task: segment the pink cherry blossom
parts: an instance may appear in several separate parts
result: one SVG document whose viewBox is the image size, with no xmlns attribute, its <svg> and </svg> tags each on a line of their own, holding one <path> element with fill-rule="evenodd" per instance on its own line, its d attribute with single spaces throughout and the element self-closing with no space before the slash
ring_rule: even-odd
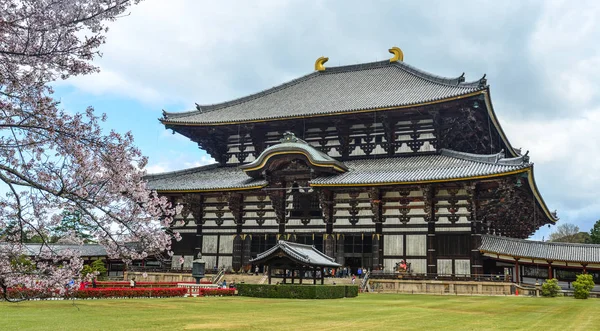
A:
<svg viewBox="0 0 600 331">
<path fill-rule="evenodd" d="M 143 178 L 147 160 L 134 145 L 131 133 L 104 132 L 99 124 L 107 117 L 103 114 L 97 115 L 91 107 L 79 113 L 71 114 L 61 109 L 59 103 L 52 96 L 53 91 L 49 84 L 57 80 L 99 71 L 91 62 L 98 54 L 98 47 L 104 43 L 109 22 L 124 14 L 129 5 L 140 1 L 114 0 L 1 0 L 0 6 L 0 287 L 24 286 L 42 289 L 52 288 L 64 292 L 70 280 L 77 280 L 82 263 L 76 251 L 54 251 L 47 244 L 34 253 L 26 252 L 23 243 L 24 237 L 35 235 L 46 238 L 50 228 L 60 222 L 62 210 L 79 210 L 82 215 L 80 222 L 92 227 L 95 240 L 104 245 L 110 258 L 120 258 L 129 261 L 170 250 L 172 236 L 163 230 L 171 224 L 175 211 L 167 199 L 147 190 Z M 62 238 L 69 242 L 79 242 L 75 236 Z"/>
</svg>

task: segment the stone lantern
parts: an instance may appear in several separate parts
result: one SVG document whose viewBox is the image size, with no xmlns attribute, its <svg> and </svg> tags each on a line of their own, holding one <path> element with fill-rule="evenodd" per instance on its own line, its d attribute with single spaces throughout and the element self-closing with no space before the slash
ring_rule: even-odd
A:
<svg viewBox="0 0 600 331">
<path fill-rule="evenodd" d="M 200 284 L 200 280 L 205 277 L 205 261 L 201 259 L 203 258 L 199 252 L 197 259 L 195 259 L 192 263 L 192 275 L 196 280 L 196 284 Z"/>
</svg>

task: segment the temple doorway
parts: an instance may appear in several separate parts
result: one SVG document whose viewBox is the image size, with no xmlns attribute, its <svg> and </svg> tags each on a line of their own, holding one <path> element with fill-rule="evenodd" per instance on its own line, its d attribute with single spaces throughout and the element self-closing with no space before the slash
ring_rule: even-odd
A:
<svg viewBox="0 0 600 331">
<path fill-rule="evenodd" d="M 344 265 L 349 268 L 350 268 L 352 274 L 357 275 L 357 272 L 358 268 L 363 267 L 362 263 L 362 259 L 359 257 L 345 257 Z"/>
</svg>

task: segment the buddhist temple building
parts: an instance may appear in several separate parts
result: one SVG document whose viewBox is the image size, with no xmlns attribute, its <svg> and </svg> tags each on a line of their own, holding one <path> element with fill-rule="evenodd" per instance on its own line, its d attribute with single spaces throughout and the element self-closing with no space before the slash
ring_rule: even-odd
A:
<svg viewBox="0 0 600 331">
<path fill-rule="evenodd" d="M 557 217 L 546 205 L 535 183 L 533 166 L 527 154 L 511 145 L 494 112 L 486 77 L 467 82 L 464 74 L 454 78 L 439 77 L 404 63 L 402 51 L 394 46 L 391 59 L 370 63 L 332 67 L 325 66 L 326 57 L 318 58 L 312 73 L 261 92 L 218 104 L 198 105 L 191 111 L 179 113 L 164 112 L 161 122 L 166 128 L 189 138 L 217 162 L 206 166 L 147 176 L 148 186 L 184 208 L 170 230 L 180 233 L 183 239 L 173 245 L 174 254 L 182 256 L 188 266 L 199 252 L 209 267 L 226 267 L 237 271 L 251 268 L 251 260 L 276 245 L 281 240 L 314 247 L 344 267 L 391 271 L 400 260 L 407 260 L 413 273 L 477 275 L 495 271 L 503 262 L 496 258 L 501 252 L 481 251 L 482 244 L 490 248 L 489 238 L 526 239 L 542 226 L 555 224 Z"/>
</svg>

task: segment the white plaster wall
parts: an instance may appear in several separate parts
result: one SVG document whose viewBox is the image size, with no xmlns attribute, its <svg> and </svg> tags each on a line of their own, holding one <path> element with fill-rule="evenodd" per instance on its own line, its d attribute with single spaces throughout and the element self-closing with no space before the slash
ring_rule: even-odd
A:
<svg viewBox="0 0 600 331">
<path fill-rule="evenodd" d="M 213 235 L 204 235 L 202 241 L 202 253 L 217 253 L 217 236 Z"/>
<path fill-rule="evenodd" d="M 426 273 L 427 271 L 427 264 L 426 259 L 407 259 L 406 261 L 411 264 L 411 269 L 413 273 L 417 273 L 419 274 Z"/>
<path fill-rule="evenodd" d="M 469 275 L 471 274 L 470 260 L 455 260 L 455 270 L 456 274 L 460 274 Z"/>
<path fill-rule="evenodd" d="M 451 275 L 452 273 L 452 265 L 453 261 L 450 259 L 438 259 L 437 262 L 437 273 L 441 275 Z"/>
<path fill-rule="evenodd" d="M 402 256 L 403 254 L 403 236 L 401 235 L 387 235 L 384 237 L 384 241 L 383 254 L 386 255 L 395 255 Z"/>
<path fill-rule="evenodd" d="M 293 218 L 295 219 L 289 218 L 288 221 L 287 225 L 290 226 L 306 226 L 302 223 L 301 219 L 299 219 Z M 308 224 L 310 226 L 319 226 L 324 224 L 323 220 L 319 217 L 314 217 L 316 218 L 311 219 Z"/>
<path fill-rule="evenodd" d="M 426 256 L 426 235 L 406 235 L 406 254 L 409 256 Z"/>
<path fill-rule="evenodd" d="M 231 254 L 233 250 L 233 235 L 222 235 L 220 236 L 219 247 L 219 254 Z"/>
<path fill-rule="evenodd" d="M 384 258 L 383 263 L 384 272 L 394 272 L 396 263 L 400 262 L 400 260 L 398 259 L 385 259 Z"/>
<path fill-rule="evenodd" d="M 220 256 L 219 259 L 219 267 L 224 267 L 227 269 L 231 269 L 232 265 L 232 257 L 230 256 Z"/>
<path fill-rule="evenodd" d="M 205 262 L 205 269 L 207 270 L 212 269 L 215 267 L 216 261 L 216 256 L 203 256 L 202 258 Z"/>
<path fill-rule="evenodd" d="M 184 258 L 183 268 L 186 269 L 191 269 L 192 267 L 192 263 L 194 259 L 194 256 L 192 255 L 185 255 Z"/>
</svg>

